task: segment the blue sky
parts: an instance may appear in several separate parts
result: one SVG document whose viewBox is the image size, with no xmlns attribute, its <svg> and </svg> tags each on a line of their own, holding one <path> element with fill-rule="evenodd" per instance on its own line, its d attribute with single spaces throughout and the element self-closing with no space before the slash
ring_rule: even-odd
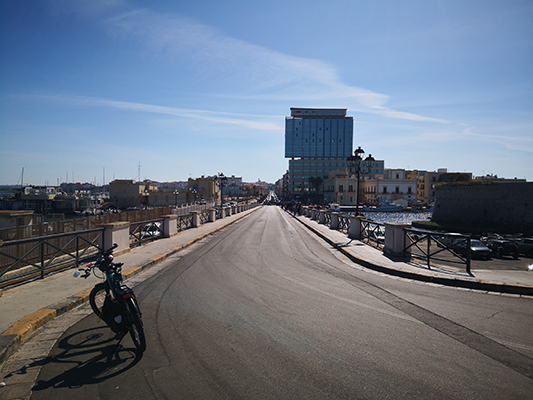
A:
<svg viewBox="0 0 533 400">
<path fill-rule="evenodd" d="M 0 184 L 17 184 L 24 166 L 24 183 L 41 185 L 70 180 L 101 183 L 105 179 L 137 179 L 140 162 L 142 180 L 171 181 L 219 173 L 240 176 L 246 181 L 277 181 L 287 169 L 289 161 L 284 158 L 284 117 L 290 114 L 290 107 L 320 107 L 347 108 L 354 121 L 354 145 L 385 161 L 385 168 L 462 171 L 533 180 L 533 2 L 514 0 L 352 1 L 230 0 L 131 1 L 3 0 L 0 4 Z"/>
</svg>

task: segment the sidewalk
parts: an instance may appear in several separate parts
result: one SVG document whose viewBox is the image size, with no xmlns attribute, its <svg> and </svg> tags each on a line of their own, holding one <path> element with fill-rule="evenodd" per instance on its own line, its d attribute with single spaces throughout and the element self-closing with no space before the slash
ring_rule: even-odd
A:
<svg viewBox="0 0 533 400">
<path fill-rule="evenodd" d="M 0 332 L 4 332 L 0 336 L 0 365 L 37 329 L 52 319 L 87 301 L 90 292 L 94 285 L 101 281 L 92 274 L 88 279 L 73 278 L 74 269 L 69 269 L 62 272 L 51 275 L 42 280 L 38 279 L 0 292 Z M 172 238 L 158 240 L 140 247 L 133 248 L 130 252 L 115 257 L 115 262 L 124 262 L 123 275 L 126 279 L 182 250 L 259 209 L 256 207 L 249 210 L 193 228 L 182 231 Z"/>
<path fill-rule="evenodd" d="M 4 290 L 0 300 L 0 350 L 0 366 L 21 345 L 30 334 L 50 320 L 87 301 L 89 293 L 93 286 L 100 281 L 92 275 L 87 279 L 73 278 L 74 269 L 70 269 L 14 288 Z M 350 239 L 345 233 L 334 230 L 302 216 L 296 216 L 297 220 L 354 262 L 365 267 L 385 273 L 411 279 L 445 285 L 520 295 L 533 296 L 533 272 L 521 271 L 503 271 L 473 270 L 473 277 L 461 270 L 433 267 L 429 270 L 426 265 L 389 258 L 380 250 L 354 239 Z M 115 261 L 124 263 L 123 277 L 128 278 L 227 226 L 245 217 L 259 208 L 253 209 L 205 224 L 200 227 L 186 230 L 171 238 L 158 240 L 146 245 L 132 249 L 129 253 L 117 256 Z"/>
<path fill-rule="evenodd" d="M 421 281 L 450 286 L 527 296 L 533 296 L 533 272 L 523 271 L 499 271 L 474 269 L 471 276 L 465 270 L 435 266 L 428 269 L 427 265 L 413 261 L 407 261 L 386 256 L 383 251 L 355 239 L 350 239 L 346 233 L 331 229 L 327 226 L 303 216 L 294 217 L 309 229 L 345 255 L 354 262 L 365 267 L 388 274 Z"/>
</svg>

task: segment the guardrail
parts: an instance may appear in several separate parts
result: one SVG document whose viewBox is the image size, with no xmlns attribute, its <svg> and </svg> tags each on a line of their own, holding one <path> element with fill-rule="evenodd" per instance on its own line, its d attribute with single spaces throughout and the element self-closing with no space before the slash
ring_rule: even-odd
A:
<svg viewBox="0 0 533 400">
<path fill-rule="evenodd" d="M 120 251 L 128 251 L 132 247 L 140 246 L 145 243 L 164 238 L 169 238 L 181 231 L 199 226 L 216 220 L 216 211 L 212 210 L 194 211 L 186 215 L 169 214 L 159 218 L 132 223 L 128 221 L 115 222 L 96 228 L 24 239 L 0 242 L 0 288 L 5 286 L 39 276 L 43 279 L 47 272 L 74 266 L 78 267 L 80 262 L 94 257 L 105 248 L 109 248 L 114 243 L 118 243 Z M 220 218 L 244 211 L 259 206 L 259 202 L 224 208 L 224 215 L 220 214 Z M 6 274 L 18 277 L 6 279 Z"/>
<path fill-rule="evenodd" d="M 188 215 L 179 216 L 177 219 L 177 231 L 179 232 L 193 227 L 192 222 L 192 214 L 188 214 Z"/>
<path fill-rule="evenodd" d="M 338 218 L 338 229 L 346 233 L 350 232 L 349 231 L 350 225 L 350 220 L 347 216 L 341 215 Z"/>
<path fill-rule="evenodd" d="M 78 267 L 81 261 L 92 258 L 102 250 L 98 245 L 105 228 L 101 227 L 82 231 L 50 235 L 41 237 L 2 242 L 0 246 L 0 278 L 16 270 L 19 272 L 16 277 L 5 279 L 1 282 L 0 286 L 7 286 L 6 282 L 12 285 L 14 279 L 22 280 L 39 276 L 43 279 L 46 273 L 60 269 L 73 266 Z"/>
<path fill-rule="evenodd" d="M 146 221 L 132 223 L 130 226 L 130 247 L 141 246 L 144 242 L 153 241 L 164 237 L 163 226 L 162 228 L 164 218 L 157 219 Z"/>
<path fill-rule="evenodd" d="M 432 261 L 438 261 L 442 263 L 464 264 L 467 272 L 471 273 L 471 245 L 469 236 L 449 233 L 441 233 L 412 229 L 410 225 L 391 223 L 378 223 L 360 216 L 348 215 L 333 211 L 308 207 L 300 208 L 286 208 L 286 210 L 299 215 L 303 215 L 333 229 L 345 232 L 349 236 L 360 240 L 368 244 L 383 250 L 383 252 L 391 256 L 406 258 L 414 258 L 423 260 L 430 269 Z M 464 248 L 462 255 L 457 251 Z"/>
<path fill-rule="evenodd" d="M 360 220 L 361 225 L 360 232 L 360 239 L 364 242 L 378 248 L 383 248 L 385 240 L 385 224 L 378 223 L 371 220 L 365 219 Z"/>
<path fill-rule="evenodd" d="M 430 231 L 415 229 L 404 228 L 406 240 L 406 245 L 404 251 L 411 253 L 411 257 L 423 260 L 427 263 L 428 270 L 431 268 L 431 260 L 442 261 L 440 262 L 455 264 L 464 264 L 468 274 L 471 274 L 471 237 L 466 235 L 438 233 Z M 464 246 L 466 254 L 462 255 L 457 252 L 458 246 Z"/>
<path fill-rule="evenodd" d="M 199 215 L 200 219 L 200 223 L 203 224 L 210 222 L 210 214 L 209 210 L 205 211 L 202 211 Z"/>
</svg>

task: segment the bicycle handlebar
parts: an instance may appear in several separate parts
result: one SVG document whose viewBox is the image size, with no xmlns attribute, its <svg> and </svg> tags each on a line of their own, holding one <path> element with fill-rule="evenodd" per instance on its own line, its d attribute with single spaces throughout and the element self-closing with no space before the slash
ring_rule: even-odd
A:
<svg viewBox="0 0 533 400">
<path fill-rule="evenodd" d="M 85 272 L 81 275 L 79 271 L 74 274 L 74 277 L 81 277 L 86 279 L 90 276 L 90 272 L 93 267 L 97 266 L 102 271 L 106 271 L 113 263 L 113 258 L 112 254 L 114 249 L 118 247 L 118 244 L 114 243 L 110 249 L 104 251 L 96 263 L 87 264 L 86 268 L 80 268 L 77 270 Z M 120 268 L 124 263 L 115 264 L 115 268 Z"/>
</svg>

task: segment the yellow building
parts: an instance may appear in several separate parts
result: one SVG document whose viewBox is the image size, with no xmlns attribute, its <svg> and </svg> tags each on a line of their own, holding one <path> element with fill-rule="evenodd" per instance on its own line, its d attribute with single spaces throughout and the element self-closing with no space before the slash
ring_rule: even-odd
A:
<svg viewBox="0 0 533 400">
<path fill-rule="evenodd" d="M 150 196 L 158 190 L 156 185 L 150 182 L 137 182 L 134 180 L 115 180 L 109 183 L 109 197 L 111 202 L 122 208 L 144 206 L 150 205 Z"/>
<path fill-rule="evenodd" d="M 218 179 L 215 177 L 206 177 L 202 176 L 196 179 L 188 178 L 188 189 L 186 195 L 186 202 L 193 202 L 201 200 L 212 201 L 216 201 L 220 199 L 220 191 Z"/>
</svg>

